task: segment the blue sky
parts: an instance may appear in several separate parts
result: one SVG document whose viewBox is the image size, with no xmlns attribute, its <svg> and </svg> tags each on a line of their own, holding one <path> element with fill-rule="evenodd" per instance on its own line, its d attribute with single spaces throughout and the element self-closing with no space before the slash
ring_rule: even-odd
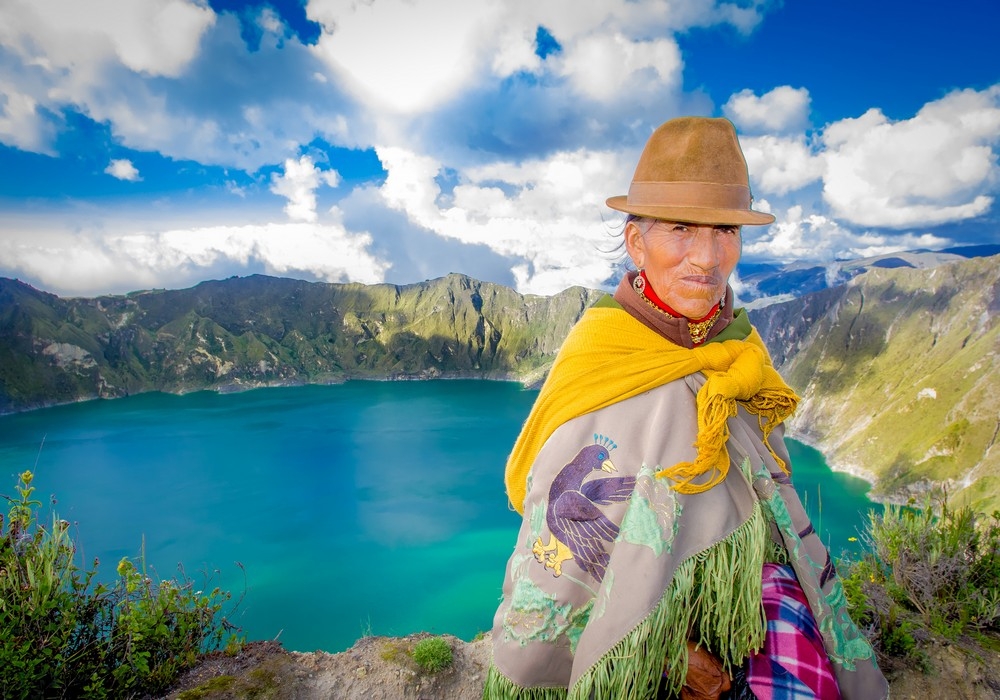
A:
<svg viewBox="0 0 1000 700">
<path fill-rule="evenodd" d="M 996 0 L 965 0 L 935 5 L 896 0 L 869 1 L 561 0 L 283 0 L 275 2 L 181 0 L 5 0 L 0 6 L 0 273 L 61 295 L 76 296 L 189 286 L 205 279 L 261 273 L 313 280 L 410 283 L 458 271 L 532 293 L 551 294 L 573 284 L 608 288 L 621 273 L 615 233 L 622 220 L 603 200 L 626 192 L 639 151 L 653 127 L 678 114 L 726 116 L 736 123 L 746 153 L 757 207 L 776 214 L 775 225 L 744 228 L 744 261 L 827 261 L 911 249 L 1000 242 L 997 196 L 1000 191 L 1000 59 L 992 48 L 1000 14 Z"/>
</svg>

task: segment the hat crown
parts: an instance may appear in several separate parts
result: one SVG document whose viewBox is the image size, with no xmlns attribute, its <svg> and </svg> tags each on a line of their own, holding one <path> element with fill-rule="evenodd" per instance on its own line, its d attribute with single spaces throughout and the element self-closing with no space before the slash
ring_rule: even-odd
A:
<svg viewBox="0 0 1000 700">
<path fill-rule="evenodd" d="M 746 162 L 738 142 L 735 128 L 729 120 L 722 118 L 683 117 L 668 121 L 655 130 L 645 146 L 636 168 L 632 182 L 694 182 L 749 186 L 749 180 Z"/>
<path fill-rule="evenodd" d="M 647 142 L 639 159 L 628 194 L 609 198 L 606 203 L 612 208 L 635 215 L 684 222 L 715 224 L 767 224 L 775 221 L 772 215 L 751 209 L 752 200 L 747 167 L 733 124 L 725 118 L 681 117 L 666 122 L 656 129 Z"/>
</svg>

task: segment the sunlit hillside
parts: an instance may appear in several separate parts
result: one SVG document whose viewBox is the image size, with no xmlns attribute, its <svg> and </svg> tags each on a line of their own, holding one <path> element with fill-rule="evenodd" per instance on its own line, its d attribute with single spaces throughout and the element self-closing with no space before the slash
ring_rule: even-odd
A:
<svg viewBox="0 0 1000 700">
<path fill-rule="evenodd" d="M 206 282 L 190 289 L 66 300 L 11 280 L 0 280 L 0 411 L 13 411 L 57 403 L 151 391 L 229 390 L 276 384 L 334 382 L 352 378 L 405 378 L 466 377 L 539 382 L 569 329 L 601 292 L 575 287 L 552 297 L 529 296 L 458 274 L 410 286 L 313 283 L 260 276 Z M 872 268 L 843 285 L 750 311 L 778 367 L 804 399 L 791 424 L 792 434 L 818 446 L 834 468 L 850 470 L 876 483 L 874 495 L 898 502 L 942 486 L 958 501 L 989 510 L 1000 507 L 1000 450 L 995 448 L 1000 428 L 1000 330 L 1000 256 L 951 262 L 927 269 Z"/>
<path fill-rule="evenodd" d="M 847 469 L 877 481 L 876 494 L 899 501 L 941 485 L 960 503 L 970 503 L 988 511 L 1000 507 L 1000 450 L 997 446 L 1000 414 L 1000 256 L 949 263 L 929 270 L 873 269 L 844 286 L 751 312 L 784 376 L 804 397 L 792 424 L 793 432 L 816 444 L 835 468 Z"/>
<path fill-rule="evenodd" d="M 342 381 L 351 378 L 399 378 L 472 377 L 531 381 L 544 373 L 572 324 L 601 293 L 576 287 L 551 297 L 522 295 L 509 288 L 456 274 L 408 286 L 316 283 L 260 276 L 206 282 L 189 289 L 140 292 L 122 296 L 63 299 L 12 280 L 0 280 L 0 412 L 100 397 L 114 397 L 154 390 L 176 392 L 204 389 L 229 390 L 267 385 Z"/>
</svg>

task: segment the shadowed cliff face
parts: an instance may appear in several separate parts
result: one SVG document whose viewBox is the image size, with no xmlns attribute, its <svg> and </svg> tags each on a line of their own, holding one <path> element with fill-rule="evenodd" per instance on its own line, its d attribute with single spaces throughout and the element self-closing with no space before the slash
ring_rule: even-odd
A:
<svg viewBox="0 0 1000 700">
<path fill-rule="evenodd" d="M 776 366 L 804 399 L 791 423 L 792 431 L 818 445 L 832 464 L 878 481 L 874 494 L 902 501 L 935 485 L 946 486 L 950 495 L 989 511 L 1000 506 L 1000 336 L 1000 256 L 943 265 L 929 270 L 873 269 L 847 285 L 754 311 L 750 315 L 772 353 Z"/>
<path fill-rule="evenodd" d="M 543 374 L 572 325 L 601 293 L 576 287 L 553 297 L 522 296 L 511 289 L 452 274 L 444 278 L 409 286 L 312 283 L 260 276 L 207 282 L 186 290 L 145 292 L 90 299 L 61 299 L 10 280 L 0 280 L 0 411 L 10 411 L 87 398 L 120 396 L 151 390 L 169 391 L 245 388 L 269 384 L 341 381 L 350 378 L 424 378 L 455 376 L 530 380 Z"/>
</svg>

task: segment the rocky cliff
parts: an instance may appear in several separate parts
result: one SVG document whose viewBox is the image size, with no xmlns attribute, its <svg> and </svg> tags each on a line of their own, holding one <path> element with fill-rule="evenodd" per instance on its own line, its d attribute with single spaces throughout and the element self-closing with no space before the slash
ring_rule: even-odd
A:
<svg viewBox="0 0 1000 700">
<path fill-rule="evenodd" d="M 285 383 L 332 382 L 352 378 L 423 378 L 457 376 L 535 380 L 544 374 L 569 329 L 601 293 L 576 287 L 552 297 L 523 296 L 508 288 L 456 275 L 409 286 L 314 283 L 261 276 L 206 282 L 185 290 L 143 292 L 86 299 L 63 299 L 12 280 L 0 279 L 0 413 L 96 397 L 115 397 L 152 390 L 178 392 L 208 388 L 222 390 Z"/>
</svg>

